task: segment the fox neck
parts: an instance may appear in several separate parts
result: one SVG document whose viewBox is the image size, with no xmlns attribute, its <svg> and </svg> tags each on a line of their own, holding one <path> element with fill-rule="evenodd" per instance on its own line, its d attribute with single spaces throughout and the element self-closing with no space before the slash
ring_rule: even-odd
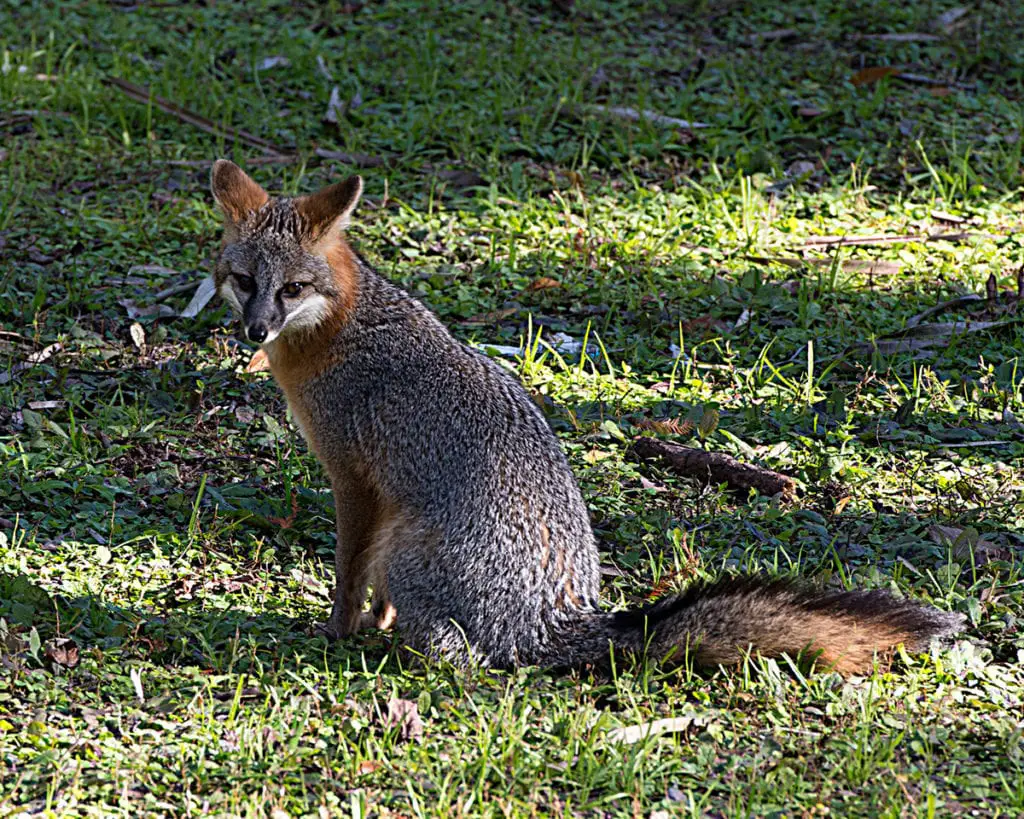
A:
<svg viewBox="0 0 1024 819">
<path fill-rule="evenodd" d="M 330 348 L 339 331 L 350 321 L 359 293 L 359 265 L 355 252 L 341 239 L 324 252 L 333 275 L 336 294 L 331 300 L 331 309 L 316 326 L 296 333 L 283 333 L 271 342 L 263 346 L 274 377 L 287 392 L 322 373 L 336 363 L 337 353 Z"/>
</svg>

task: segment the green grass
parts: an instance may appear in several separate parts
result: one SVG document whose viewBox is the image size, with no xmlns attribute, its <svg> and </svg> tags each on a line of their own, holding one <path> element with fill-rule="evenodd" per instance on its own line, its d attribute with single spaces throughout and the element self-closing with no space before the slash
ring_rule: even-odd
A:
<svg viewBox="0 0 1024 819">
<path fill-rule="evenodd" d="M 1024 127 L 1024 22 L 1014 1 L 974 3 L 948 34 L 937 20 L 951 3 L 578 3 L 570 16 L 551 3 L 294 3 L 122 4 L 5 3 L 0 19 L 0 785 L 0 816 L 409 816 L 413 815 L 1016 816 L 1024 812 L 1021 652 L 1024 648 L 1024 338 L 1016 281 L 1024 260 L 1020 165 Z M 384 158 L 363 171 L 368 195 L 352 230 L 353 241 L 384 272 L 424 300 L 467 342 L 512 345 L 565 333 L 590 345 L 582 359 L 537 347 L 511 364 L 543 401 L 581 482 L 602 544 L 608 605 L 624 605 L 732 567 L 810 576 L 823 585 L 889 588 L 970 616 L 965 642 L 849 682 L 761 660 L 737 670 L 696 676 L 636 665 L 604 675 L 404 669 L 389 636 L 373 633 L 330 647 L 309 628 L 328 611 L 333 518 L 322 474 L 291 426 L 273 382 L 243 370 L 252 352 L 236 341 L 225 308 L 213 303 L 192 321 L 150 312 L 132 320 L 124 303 L 150 308 L 158 291 L 205 277 L 220 238 L 203 162 L 230 155 L 273 192 L 307 192 L 353 170 L 315 148 Z M 802 491 L 793 504 L 702 488 L 628 456 L 628 443 L 648 422 L 706 418 L 721 413 L 706 445 L 793 475 Z M 104 83 L 115 75 L 209 118 L 299 153 L 293 163 L 256 163 L 261 151 L 197 129 Z M 938 344 L 892 353 L 892 338 L 926 308 L 967 293 L 985 296 L 990 277 L 1000 298 L 947 309 L 923 322 L 1005 321 L 980 332 L 946 331 Z M 692 131 L 606 117 L 585 105 L 643 108 L 709 125 Z M 829 248 L 805 243 L 823 235 L 910 237 L 964 232 L 966 237 Z M 683 731 L 618 744 L 613 730 L 668 717 L 688 718 Z M 423 734 L 409 738 L 387 717 L 392 699 L 416 702 Z M 887 65 L 936 79 L 933 87 L 892 76 L 856 86 L 859 69 Z M 334 87 L 346 108 L 336 125 L 321 121 Z M 937 36 L 907 42 L 857 36 L 909 32 Z M 161 302 L 179 312 L 191 296 L 183 290 Z M 792 28 L 784 40 L 757 35 Z"/>
</svg>

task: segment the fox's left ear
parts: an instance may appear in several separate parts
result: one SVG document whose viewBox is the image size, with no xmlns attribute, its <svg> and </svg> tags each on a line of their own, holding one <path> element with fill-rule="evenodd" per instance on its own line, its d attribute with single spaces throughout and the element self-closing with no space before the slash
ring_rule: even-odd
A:
<svg viewBox="0 0 1024 819">
<path fill-rule="evenodd" d="M 315 244 L 331 238 L 337 238 L 339 233 L 347 227 L 352 213 L 358 204 L 363 188 L 363 182 L 360 176 L 352 176 L 345 180 L 330 186 L 308 196 L 298 199 L 295 204 L 296 208 L 305 221 L 309 241 Z"/>
<path fill-rule="evenodd" d="M 244 220 L 249 214 L 258 210 L 269 201 L 269 196 L 263 188 L 246 174 L 239 166 L 229 160 L 219 159 L 214 163 L 211 173 L 211 189 L 230 226 L 234 225 Z"/>
</svg>

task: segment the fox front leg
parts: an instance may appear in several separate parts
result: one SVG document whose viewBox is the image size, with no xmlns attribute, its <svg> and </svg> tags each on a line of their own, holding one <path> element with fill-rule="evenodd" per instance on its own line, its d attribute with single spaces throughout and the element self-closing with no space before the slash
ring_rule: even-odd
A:
<svg viewBox="0 0 1024 819">
<path fill-rule="evenodd" d="M 335 480 L 332 484 L 335 507 L 336 529 L 335 564 L 335 589 L 332 609 L 329 620 L 319 629 L 331 639 L 339 639 L 355 633 L 360 628 L 362 608 L 366 598 L 368 565 L 372 562 L 373 532 L 380 513 L 373 493 L 362 487 L 354 480 Z"/>
</svg>

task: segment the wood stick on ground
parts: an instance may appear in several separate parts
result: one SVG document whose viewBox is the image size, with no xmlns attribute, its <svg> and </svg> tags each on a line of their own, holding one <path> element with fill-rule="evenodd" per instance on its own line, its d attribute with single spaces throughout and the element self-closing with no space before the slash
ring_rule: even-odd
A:
<svg viewBox="0 0 1024 819">
<path fill-rule="evenodd" d="M 295 151 L 278 146 L 260 137 L 242 129 L 219 124 L 170 100 L 151 94 L 150 89 L 116 77 L 107 77 L 105 82 L 117 88 L 128 97 L 143 104 L 151 103 L 161 110 L 203 131 L 216 136 L 223 136 L 261 150 L 267 155 L 261 161 L 288 163 L 295 161 L 299 158 Z M 352 153 L 316 148 L 313 152 L 320 158 L 338 161 L 358 167 L 375 167 L 385 164 L 384 158 L 358 153 Z M 257 164 L 258 160 L 254 158 L 247 164 Z M 185 164 L 180 161 L 173 164 Z"/>
<path fill-rule="evenodd" d="M 589 115 L 607 116 L 637 122 L 647 121 L 658 127 L 689 129 L 697 129 L 710 127 L 709 123 L 685 120 L 669 116 L 647 109 L 640 110 L 624 106 L 611 106 L 596 104 L 581 104 L 565 101 L 558 103 L 553 116 L 570 116 L 581 117 Z M 505 110 L 503 114 L 507 117 L 537 113 L 543 109 L 532 105 Z"/>
<path fill-rule="evenodd" d="M 224 136 L 260 149 L 269 154 L 284 155 L 291 153 L 262 138 L 241 129 L 219 124 L 174 102 L 152 94 L 147 87 L 135 84 L 113 76 L 105 78 L 107 83 L 117 88 L 128 97 L 143 104 L 151 104 L 182 121 L 213 135 Z"/>
<path fill-rule="evenodd" d="M 660 458 L 674 471 L 684 476 L 698 479 L 706 483 L 726 483 L 732 490 L 749 491 L 752 487 L 767 496 L 781 495 L 785 499 L 794 498 L 796 491 L 796 482 L 792 478 L 756 465 L 743 463 L 724 453 L 706 451 L 650 437 L 640 437 L 633 442 L 632 449 L 636 456 L 645 460 Z"/>
</svg>

